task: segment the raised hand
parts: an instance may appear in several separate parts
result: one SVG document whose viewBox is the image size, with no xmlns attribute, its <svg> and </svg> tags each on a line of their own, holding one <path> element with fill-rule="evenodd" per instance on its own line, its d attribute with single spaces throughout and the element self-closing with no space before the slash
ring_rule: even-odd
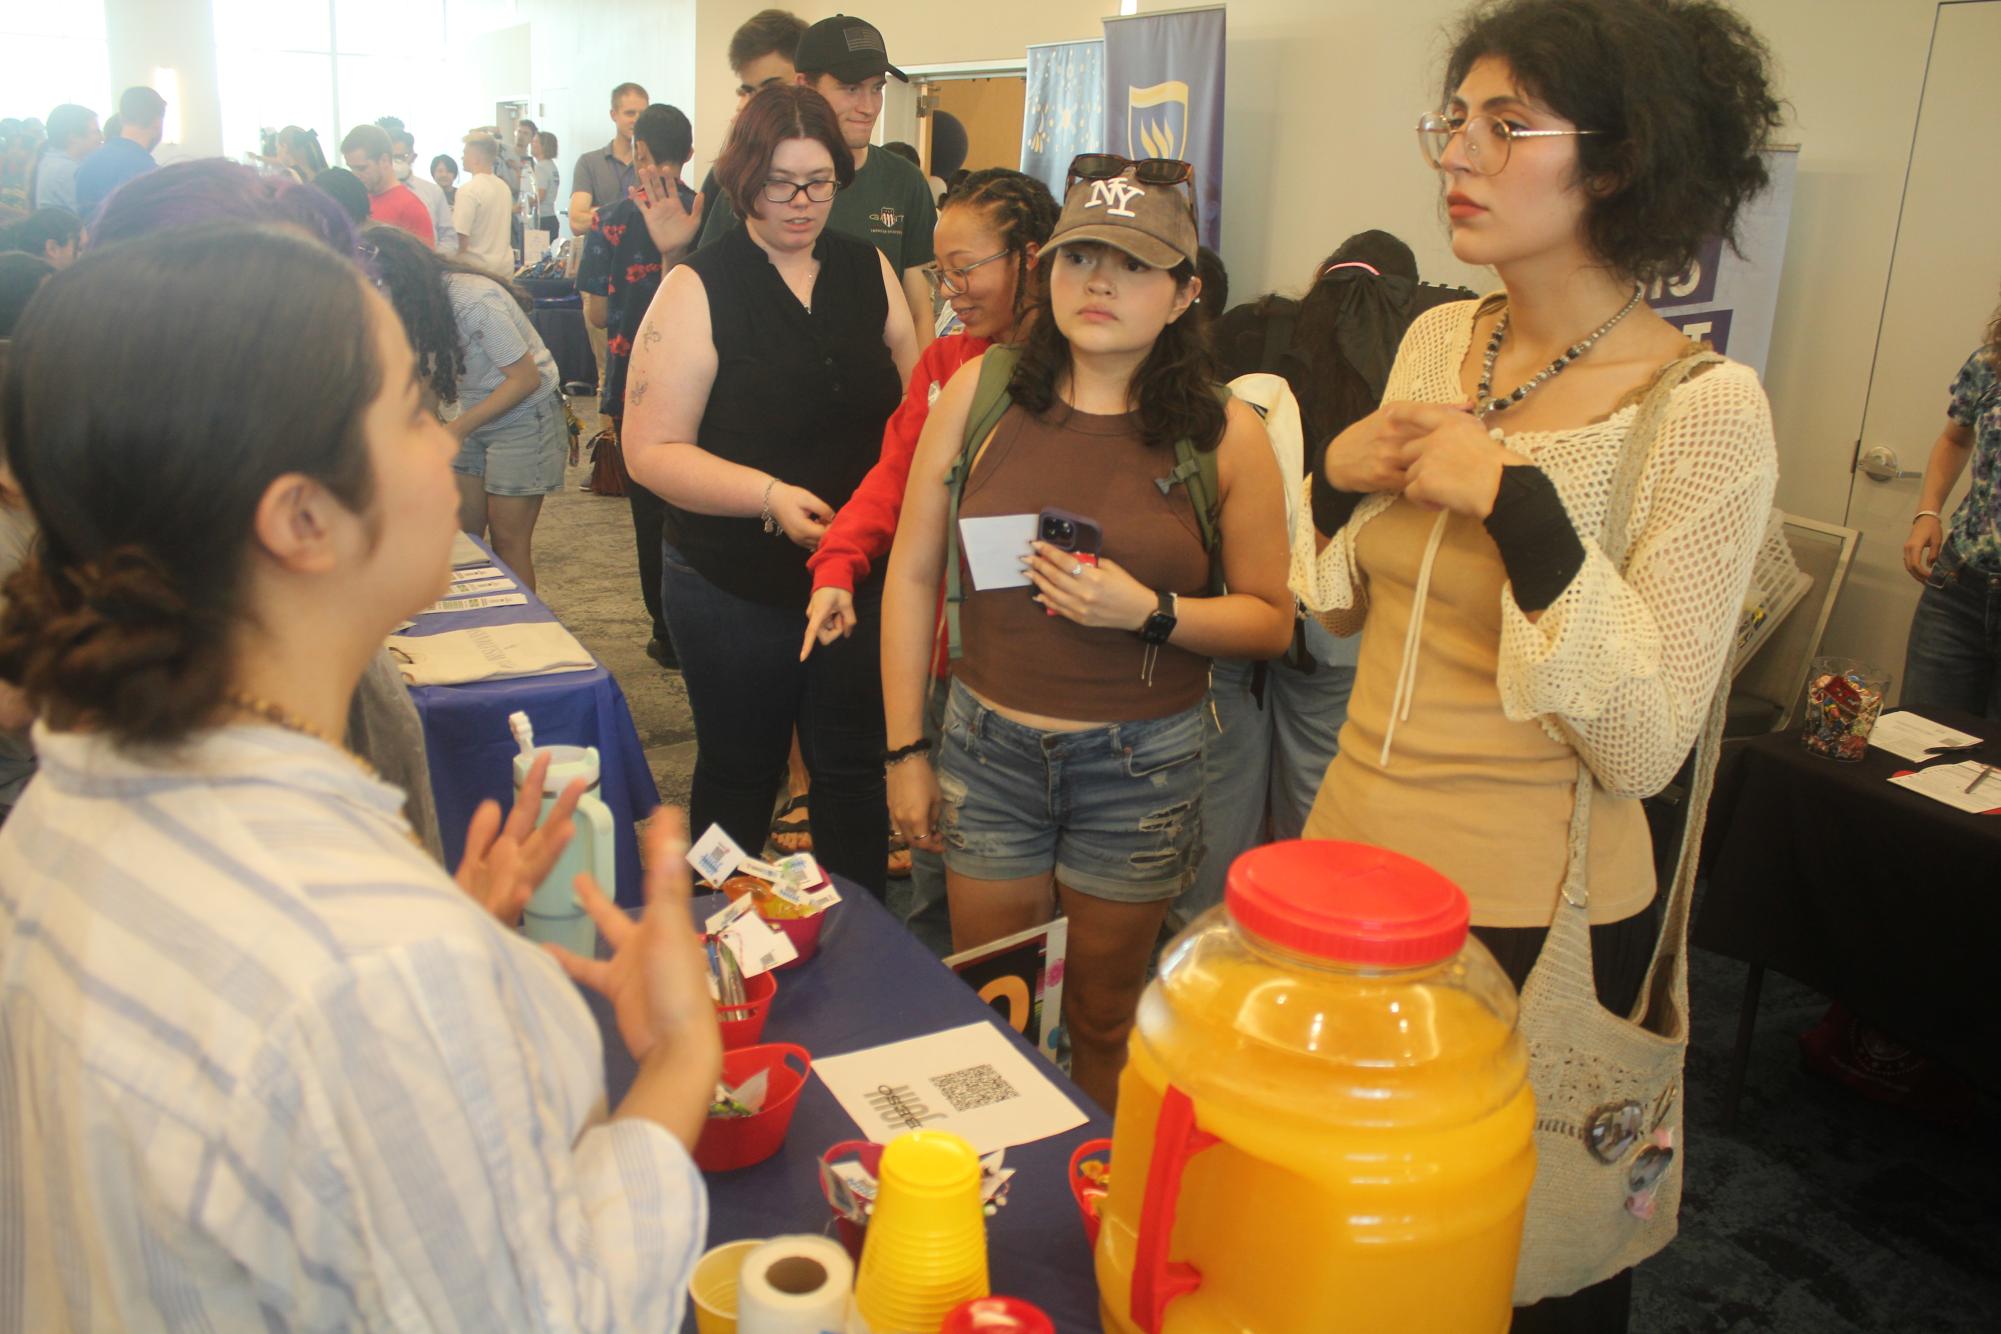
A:
<svg viewBox="0 0 2001 1334">
<path fill-rule="evenodd" d="M 627 192 L 641 213 L 650 237 L 666 263 L 670 263 L 682 252 L 692 246 L 699 232 L 704 200 L 697 194 L 692 208 L 684 208 L 680 202 L 677 177 L 656 166 L 635 167 L 637 184 Z"/>
<path fill-rule="evenodd" d="M 549 756 L 543 753 L 536 758 L 518 791 L 504 826 L 497 801 L 482 801 L 469 823 L 464 854 L 453 878 L 466 892 L 504 924 L 517 927 L 528 900 L 541 885 L 574 834 L 572 812 L 587 786 L 581 776 L 567 785 L 545 818 L 539 818 Z"/>
</svg>

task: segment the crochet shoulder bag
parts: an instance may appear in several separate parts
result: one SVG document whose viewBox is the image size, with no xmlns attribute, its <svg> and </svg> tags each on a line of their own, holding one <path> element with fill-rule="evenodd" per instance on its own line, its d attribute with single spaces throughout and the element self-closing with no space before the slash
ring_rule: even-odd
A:
<svg viewBox="0 0 2001 1334">
<path fill-rule="evenodd" d="M 1614 1015 L 1599 1004 L 1594 983 L 1586 879 L 1592 773 L 1579 761 L 1565 875 L 1544 947 L 1521 992 L 1520 1027 L 1527 1043 L 1536 1105 L 1537 1165 L 1513 1299 L 1518 1306 L 1572 1293 L 1647 1259 L 1675 1236 L 1682 1187 L 1683 1069 L 1689 1030 L 1686 957 L 1689 906 L 1702 827 L 1714 774 L 1728 684 L 1727 662 L 1698 741 L 1686 827 L 1664 903 L 1660 936 L 1632 1015 Z M 1616 469 L 1601 546 L 1622 568 L 1629 553 L 1634 495 L 1674 389 L 1696 370 L 1722 359 L 1704 349 L 1666 366 L 1641 401 Z"/>
</svg>

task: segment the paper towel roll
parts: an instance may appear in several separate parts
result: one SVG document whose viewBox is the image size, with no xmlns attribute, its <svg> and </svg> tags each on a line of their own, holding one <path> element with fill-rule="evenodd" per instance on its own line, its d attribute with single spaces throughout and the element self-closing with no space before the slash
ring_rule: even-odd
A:
<svg viewBox="0 0 2001 1334">
<path fill-rule="evenodd" d="M 854 1276 L 853 1263 L 840 1243 L 817 1235 L 794 1235 L 771 1238 L 745 1257 L 738 1287 L 738 1334 L 840 1334 L 846 1327 Z"/>
</svg>

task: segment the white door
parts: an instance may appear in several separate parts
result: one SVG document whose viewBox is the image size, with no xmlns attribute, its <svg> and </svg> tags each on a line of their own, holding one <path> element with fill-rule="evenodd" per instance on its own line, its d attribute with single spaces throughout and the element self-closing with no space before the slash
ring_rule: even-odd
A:
<svg viewBox="0 0 2001 1334">
<path fill-rule="evenodd" d="M 1893 695 L 1901 690 L 1907 633 L 1921 586 L 1903 570 L 1901 557 L 1932 443 L 1946 424 L 1947 388 L 1967 356 L 1980 344 L 2001 288 L 2001 174 L 1994 169 L 1994 92 L 2001 59 L 2001 0 L 1949 0 L 1939 6 L 1846 518 L 1862 535 L 1854 565 L 1824 639 L 1824 651 L 1869 659 L 1894 671 Z M 1964 476 L 1945 513 L 1965 492 Z"/>
</svg>

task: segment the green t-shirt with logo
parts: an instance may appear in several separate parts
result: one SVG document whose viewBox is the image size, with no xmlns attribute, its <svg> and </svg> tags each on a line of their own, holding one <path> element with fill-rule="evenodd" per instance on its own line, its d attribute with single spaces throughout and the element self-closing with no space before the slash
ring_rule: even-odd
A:
<svg viewBox="0 0 2001 1334">
<path fill-rule="evenodd" d="M 838 233 L 873 243 L 887 259 L 899 278 L 910 268 L 927 263 L 934 258 L 933 234 L 937 211 L 928 181 L 916 167 L 896 155 L 873 147 L 851 184 L 836 195 L 827 225 Z M 698 249 L 704 249 L 740 223 L 726 193 L 719 191 L 706 208 Z"/>
</svg>

